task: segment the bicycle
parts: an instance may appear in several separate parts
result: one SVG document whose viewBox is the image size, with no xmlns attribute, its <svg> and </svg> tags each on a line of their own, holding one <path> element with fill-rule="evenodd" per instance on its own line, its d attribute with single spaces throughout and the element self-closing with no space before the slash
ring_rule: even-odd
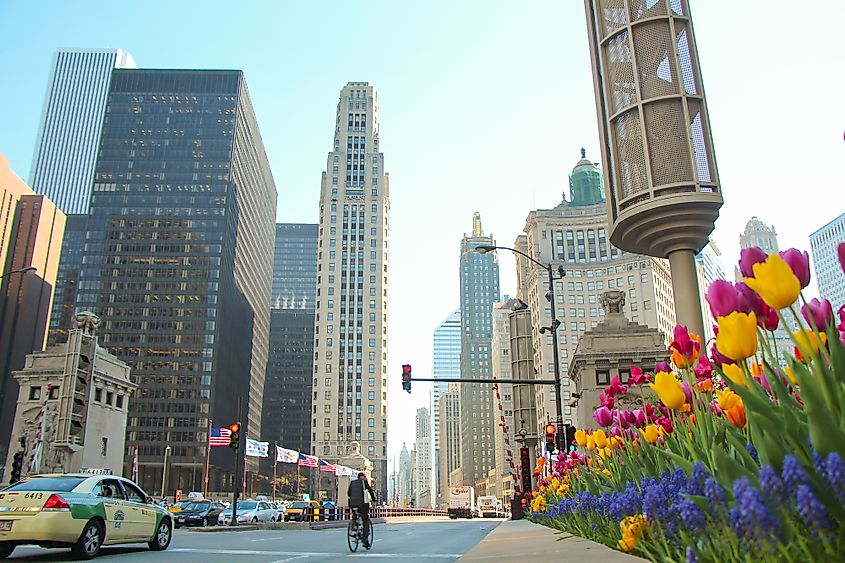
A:
<svg viewBox="0 0 845 563">
<path fill-rule="evenodd" d="M 365 539 L 363 530 L 364 526 L 363 520 L 358 510 L 352 507 L 353 517 L 349 522 L 347 535 L 348 545 L 351 552 L 356 552 L 360 543 Z M 374 527 L 371 520 L 369 528 L 369 540 L 365 547 L 368 551 L 372 547 L 374 534 L 373 533 L 373 529 Z"/>
</svg>

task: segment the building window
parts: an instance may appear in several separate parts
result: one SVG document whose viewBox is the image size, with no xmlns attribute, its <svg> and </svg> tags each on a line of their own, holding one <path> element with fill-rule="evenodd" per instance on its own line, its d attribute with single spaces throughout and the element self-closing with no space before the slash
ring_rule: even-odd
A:
<svg viewBox="0 0 845 563">
<path fill-rule="evenodd" d="M 29 400 L 40 400 L 41 396 L 41 387 L 39 386 L 31 386 L 29 390 Z"/>
<path fill-rule="evenodd" d="M 106 437 L 102 437 L 101 448 L 101 455 L 105 457 L 107 454 L 108 442 L 108 438 Z"/>
<path fill-rule="evenodd" d="M 106 394 L 106 404 L 108 405 L 112 405 L 113 401 L 113 392 L 109 391 L 107 391 Z"/>
<path fill-rule="evenodd" d="M 596 370 L 596 384 L 599 386 L 606 386 L 610 384 L 610 378 L 609 371 L 605 370 Z"/>
<path fill-rule="evenodd" d="M 94 400 L 97 402 L 102 402 L 102 394 L 103 390 L 100 388 L 95 388 L 94 396 Z"/>
<path fill-rule="evenodd" d="M 50 387 L 48 398 L 52 400 L 54 400 L 58 398 L 59 394 L 59 386 L 54 386 Z"/>
</svg>

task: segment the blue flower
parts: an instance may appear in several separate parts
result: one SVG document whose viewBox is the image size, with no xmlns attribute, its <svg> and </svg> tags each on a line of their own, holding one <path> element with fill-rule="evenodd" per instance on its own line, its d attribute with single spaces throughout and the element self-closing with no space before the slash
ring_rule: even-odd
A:
<svg viewBox="0 0 845 563">
<path fill-rule="evenodd" d="M 698 563 L 699 560 L 695 553 L 695 552 L 691 546 L 687 546 L 686 551 L 686 563 Z"/>
<path fill-rule="evenodd" d="M 794 497 L 798 489 L 802 485 L 809 485 L 808 477 L 800 463 L 793 455 L 787 455 L 784 459 L 782 474 L 783 481 L 790 496 Z"/>
<path fill-rule="evenodd" d="M 841 503 L 845 503 L 845 465 L 842 458 L 836 451 L 828 455 L 825 465 L 825 471 L 824 475 L 836 500 Z"/>
<path fill-rule="evenodd" d="M 829 529 L 829 524 L 826 511 L 824 507 L 808 485 L 799 485 L 796 496 L 796 504 L 798 512 L 807 528 L 809 529 L 813 537 L 817 537 L 820 529 L 825 530 Z"/>
<path fill-rule="evenodd" d="M 688 494 L 699 496 L 704 495 L 704 486 L 706 481 L 710 476 L 701 461 L 699 461 L 694 464 L 686 489 Z"/>
<path fill-rule="evenodd" d="M 749 441 L 746 445 L 746 450 L 756 463 L 760 464 L 758 453 L 756 447 L 750 442 Z"/>
<path fill-rule="evenodd" d="M 727 514 L 727 509 L 726 498 L 724 490 L 715 478 L 711 477 L 706 480 L 704 488 L 704 494 L 711 508 L 711 514 L 717 519 Z"/>
<path fill-rule="evenodd" d="M 759 479 L 761 492 L 765 495 L 767 504 L 772 508 L 778 507 L 781 503 L 785 501 L 786 497 L 782 481 L 778 476 L 776 471 L 770 465 L 763 465 L 760 469 L 760 474 Z"/>
<path fill-rule="evenodd" d="M 734 522 L 734 512 L 731 510 L 731 523 L 738 535 L 750 539 L 770 539 L 776 537 L 780 530 L 780 521 L 765 504 L 759 491 L 751 486 L 747 478 L 743 477 L 734 482 L 733 493 L 737 504 L 738 520 Z"/>
<path fill-rule="evenodd" d="M 693 500 L 686 498 L 676 502 L 674 506 L 675 511 L 679 514 L 682 521 L 687 530 L 693 534 L 704 531 L 706 524 L 704 514 Z"/>
</svg>

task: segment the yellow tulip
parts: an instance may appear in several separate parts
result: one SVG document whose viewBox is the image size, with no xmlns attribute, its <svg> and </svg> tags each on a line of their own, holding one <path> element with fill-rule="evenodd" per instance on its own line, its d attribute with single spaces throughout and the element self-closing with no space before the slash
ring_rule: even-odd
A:
<svg viewBox="0 0 845 563">
<path fill-rule="evenodd" d="M 587 444 L 587 436 L 584 430 L 579 429 L 575 433 L 575 440 L 578 446 L 582 447 Z"/>
<path fill-rule="evenodd" d="M 741 403 L 741 399 L 738 394 L 727 388 L 716 392 L 718 405 L 723 411 L 727 411 L 736 405 Z"/>
<path fill-rule="evenodd" d="M 723 364 L 722 369 L 723 373 L 729 380 L 735 384 L 743 387 L 747 387 L 747 383 L 744 372 L 740 366 L 736 364 Z"/>
<path fill-rule="evenodd" d="M 716 337 L 716 346 L 719 352 L 730 359 L 737 361 L 743 360 L 755 354 L 757 350 L 757 321 L 756 316 L 753 312 L 749 314 L 734 312 L 726 316 L 717 318 L 719 331 Z"/>
<path fill-rule="evenodd" d="M 634 536 L 630 535 L 623 535 L 623 538 L 619 541 L 618 546 L 621 551 L 628 552 L 632 551 L 636 546 L 637 540 Z"/>
<path fill-rule="evenodd" d="M 647 521 L 644 515 L 635 515 L 624 518 L 620 523 L 620 529 L 624 535 L 628 535 L 638 539 L 642 538 L 646 529 Z"/>
<path fill-rule="evenodd" d="M 659 436 L 659 432 L 657 427 L 653 423 L 640 430 L 643 435 L 645 439 L 648 443 L 652 444 L 656 442 Z"/>
<path fill-rule="evenodd" d="M 665 406 L 671 409 L 676 410 L 682 407 L 685 402 L 685 395 L 679 381 L 671 374 L 664 372 L 658 372 L 655 376 L 654 383 L 648 384 L 656 393 Z"/>
<path fill-rule="evenodd" d="M 758 294 L 771 307 L 778 310 L 788 307 L 793 304 L 798 297 L 801 289 L 800 282 L 788 264 L 776 253 L 771 253 L 765 261 L 753 265 L 754 278 L 744 278 L 745 284 Z"/>
<path fill-rule="evenodd" d="M 592 451 L 595 447 L 595 441 L 593 436 L 588 434 L 587 439 L 586 446 L 589 451 Z"/>
<path fill-rule="evenodd" d="M 806 356 L 814 356 L 818 354 L 821 347 L 827 343 L 827 335 L 824 333 L 817 333 L 813 331 L 802 329 L 793 334 L 797 346 L 795 349 L 795 357 L 800 361 L 806 363 Z"/>
<path fill-rule="evenodd" d="M 786 373 L 787 376 L 792 384 L 793 385 L 797 385 L 797 379 L 791 367 L 787 365 L 784 369 Z"/>
<path fill-rule="evenodd" d="M 600 449 L 603 449 L 607 447 L 608 440 L 604 430 L 600 429 L 595 431 L 594 431 L 592 435 L 596 446 Z"/>
</svg>

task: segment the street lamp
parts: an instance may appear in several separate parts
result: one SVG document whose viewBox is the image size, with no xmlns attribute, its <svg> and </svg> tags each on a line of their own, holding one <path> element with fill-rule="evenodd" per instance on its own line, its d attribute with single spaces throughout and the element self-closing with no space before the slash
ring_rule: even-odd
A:
<svg viewBox="0 0 845 563">
<path fill-rule="evenodd" d="M 37 267 L 30 266 L 18 270 L 14 270 L 1 275 L 0 274 L 0 279 L 4 278 L 13 274 L 19 273 L 22 274 L 26 274 L 37 271 Z"/>
<path fill-rule="evenodd" d="M 509 251 L 522 256 L 547 271 L 549 289 L 544 297 L 551 303 L 551 323 L 549 327 L 539 327 L 540 335 L 550 331 L 552 337 L 553 351 L 554 383 L 556 394 L 556 419 L 555 424 L 557 428 L 556 437 L 558 451 L 563 451 L 559 436 L 563 428 L 562 397 L 557 329 L 561 326 L 561 322 L 556 318 L 556 305 L 554 291 L 554 282 L 565 277 L 565 271 L 562 265 L 558 265 L 556 278 L 552 263 L 544 264 L 525 253 L 519 250 L 509 247 L 490 245 L 479 245 L 474 250 L 479 253 L 484 254 L 500 249 Z"/>
<path fill-rule="evenodd" d="M 163 499 L 165 496 L 165 489 L 167 466 L 167 460 L 169 455 L 171 451 L 171 447 L 169 445 L 165 447 L 164 453 L 163 472 L 162 476 L 161 495 L 160 495 Z"/>
</svg>

